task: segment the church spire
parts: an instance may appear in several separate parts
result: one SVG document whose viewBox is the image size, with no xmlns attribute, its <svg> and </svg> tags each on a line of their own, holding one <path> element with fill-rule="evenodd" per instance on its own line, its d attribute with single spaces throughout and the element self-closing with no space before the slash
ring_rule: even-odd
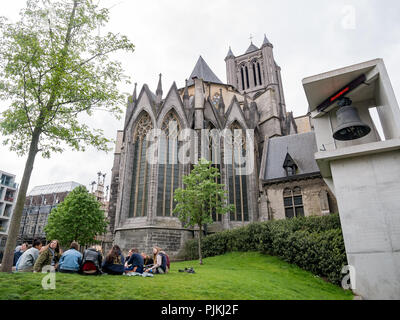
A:
<svg viewBox="0 0 400 320">
<path fill-rule="evenodd" d="M 156 101 L 157 105 L 160 105 L 162 100 L 163 91 L 162 90 L 162 82 L 161 77 L 162 79 L 162 75 L 160 72 L 159 76 L 159 80 L 158 85 L 156 92 Z"/>
<path fill-rule="evenodd" d="M 232 58 L 234 58 L 235 57 L 231 49 L 231 46 L 229 46 L 229 50 L 225 59 Z"/>
<path fill-rule="evenodd" d="M 188 85 L 188 81 L 186 78 L 185 83 L 185 87 L 183 97 L 183 104 L 185 109 L 189 109 L 190 105 L 189 104 L 189 100 Z"/>
<path fill-rule="evenodd" d="M 215 74 L 210 68 L 201 56 L 200 56 L 189 78 L 188 85 L 191 86 L 194 84 L 193 78 L 196 77 L 199 79 L 203 79 L 204 82 L 209 82 L 219 84 L 223 84 L 222 82 Z"/>
<path fill-rule="evenodd" d="M 132 97 L 132 102 L 133 102 L 135 103 L 137 99 L 137 82 L 136 84 L 135 82 L 134 87 L 135 85 Z"/>
<path fill-rule="evenodd" d="M 246 54 L 259 50 L 259 48 L 258 48 L 254 45 L 252 41 L 253 37 L 251 36 L 250 36 L 251 43 L 249 47 L 245 53 Z"/>
<path fill-rule="evenodd" d="M 267 46 L 273 47 L 272 46 L 272 45 L 268 39 L 267 38 L 265 33 L 264 36 L 264 40 L 262 46 L 262 47 Z"/>
<path fill-rule="evenodd" d="M 220 97 L 218 105 L 218 107 L 221 117 L 223 118 L 225 114 L 225 106 L 222 93 L 222 89 L 220 87 Z"/>
</svg>

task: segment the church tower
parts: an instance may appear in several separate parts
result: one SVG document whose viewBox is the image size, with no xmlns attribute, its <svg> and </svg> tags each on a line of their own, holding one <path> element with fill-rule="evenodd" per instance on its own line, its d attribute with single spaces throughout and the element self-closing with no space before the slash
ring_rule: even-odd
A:
<svg viewBox="0 0 400 320">
<path fill-rule="evenodd" d="M 230 48 L 225 59 L 227 75 L 227 82 L 242 94 L 246 94 L 257 103 L 259 113 L 260 117 L 258 125 L 261 131 L 262 139 L 266 137 L 268 138 L 288 134 L 286 122 L 286 108 L 281 77 L 281 69 L 275 61 L 273 51 L 273 45 L 264 34 L 264 41 L 259 49 L 252 41 L 245 53 L 236 57 Z"/>
</svg>

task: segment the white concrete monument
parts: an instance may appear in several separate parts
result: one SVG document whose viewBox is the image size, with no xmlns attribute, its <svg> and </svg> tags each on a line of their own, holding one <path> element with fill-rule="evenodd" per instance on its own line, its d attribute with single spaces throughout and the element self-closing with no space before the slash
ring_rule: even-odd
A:
<svg viewBox="0 0 400 320">
<path fill-rule="evenodd" d="M 308 101 L 319 152 L 314 154 L 324 179 L 337 198 L 347 257 L 349 265 L 355 268 L 355 280 L 352 284 L 354 292 L 366 299 L 400 299 L 400 111 L 383 60 L 377 59 L 303 79 L 303 85 Z M 350 98 L 359 115 L 361 122 L 369 129 L 344 141 L 334 139 L 333 135 L 344 120 L 338 120 L 336 113 L 344 97 Z M 382 140 L 369 113 L 371 108 L 376 108 L 384 135 Z M 352 134 L 361 128 L 351 125 L 341 133 L 346 135 L 346 130 Z"/>
</svg>

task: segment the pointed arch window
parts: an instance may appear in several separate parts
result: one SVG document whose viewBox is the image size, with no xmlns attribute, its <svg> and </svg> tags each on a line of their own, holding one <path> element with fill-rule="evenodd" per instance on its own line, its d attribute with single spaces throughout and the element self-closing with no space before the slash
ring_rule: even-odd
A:
<svg viewBox="0 0 400 320">
<path fill-rule="evenodd" d="M 244 72 L 243 67 L 240 68 L 241 72 L 241 78 L 242 90 L 245 90 L 244 74 Z"/>
<path fill-rule="evenodd" d="M 161 129 L 164 134 L 160 139 L 159 156 L 158 188 L 157 209 L 157 216 L 173 217 L 173 209 L 175 208 L 176 204 L 174 200 L 174 191 L 178 188 L 182 187 L 182 181 L 181 177 L 182 171 L 181 165 L 179 164 L 178 157 L 179 144 L 178 137 L 181 127 L 178 117 L 174 111 L 170 111 L 163 121 Z"/>
<path fill-rule="evenodd" d="M 259 85 L 257 83 L 257 75 L 256 62 L 253 62 L 252 65 L 253 72 L 254 84 L 255 86 Z"/>
<path fill-rule="evenodd" d="M 220 166 L 221 160 L 221 145 L 220 136 L 214 125 L 210 122 L 207 128 L 208 129 L 210 133 L 209 144 L 208 156 L 208 160 L 212 162 L 212 166 L 218 169 L 218 170 L 221 174 L 221 164 Z M 213 209 L 210 213 L 212 217 L 213 221 L 218 222 L 222 221 L 222 215 L 218 214 Z M 215 182 L 219 184 L 221 184 L 221 176 L 215 178 Z"/>
<path fill-rule="evenodd" d="M 246 84 L 246 88 L 247 88 L 251 87 L 249 85 L 249 75 L 248 68 L 249 67 L 245 66 L 245 70 Z"/>
<path fill-rule="evenodd" d="M 233 144 L 230 148 L 230 150 L 226 150 L 225 155 L 228 159 L 227 169 L 229 193 L 229 202 L 235 206 L 234 211 L 230 213 L 230 220 L 233 221 L 243 221 L 241 222 L 249 221 L 248 206 L 248 201 L 247 178 L 241 165 L 242 161 L 246 155 L 246 139 L 245 133 L 241 126 L 235 121 L 230 128 L 233 136 Z M 234 130 L 242 130 L 242 139 L 234 139 L 235 135 L 237 135 L 237 131 Z"/>
<path fill-rule="evenodd" d="M 262 85 L 262 80 L 261 71 L 260 64 L 261 63 L 257 62 L 257 66 L 259 81 L 259 85 Z"/>
<path fill-rule="evenodd" d="M 284 189 L 283 194 L 284 205 L 285 211 L 285 216 L 289 219 L 295 217 L 300 217 L 304 216 L 304 209 L 302 196 L 302 192 L 300 187 L 296 187 L 292 189 L 288 188 Z"/>
<path fill-rule="evenodd" d="M 152 121 L 150 117 L 147 113 L 144 113 L 140 116 L 134 132 L 133 143 L 133 150 L 134 154 L 133 159 L 133 170 L 130 208 L 129 213 L 129 217 L 138 217 L 147 215 L 147 208 L 150 174 L 150 169 L 146 160 L 146 152 L 150 143 L 146 139 L 147 135 L 153 127 Z"/>
</svg>

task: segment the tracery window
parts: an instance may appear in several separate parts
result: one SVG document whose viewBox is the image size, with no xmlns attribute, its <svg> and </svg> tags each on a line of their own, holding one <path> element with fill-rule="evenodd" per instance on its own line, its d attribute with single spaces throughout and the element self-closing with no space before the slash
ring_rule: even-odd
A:
<svg viewBox="0 0 400 320">
<path fill-rule="evenodd" d="M 150 169 L 146 157 L 146 152 L 149 146 L 149 141 L 145 140 L 147 135 L 153 127 L 152 121 L 150 117 L 147 113 L 143 113 L 140 117 L 134 132 L 133 143 L 133 150 L 134 154 L 133 161 L 133 170 L 131 194 L 131 200 L 129 213 L 129 217 L 138 217 L 147 215 L 147 206 L 149 189 Z"/>
<path fill-rule="evenodd" d="M 235 206 L 235 210 L 230 213 L 230 221 L 249 221 L 248 206 L 247 175 L 244 174 L 243 161 L 246 156 L 246 136 L 244 131 L 238 123 L 234 122 L 231 127 L 233 138 L 233 144 L 230 150 L 226 150 L 225 155 L 229 159 L 227 166 L 229 193 L 229 202 Z M 235 139 L 235 130 L 242 130 L 242 139 Z"/>
<path fill-rule="evenodd" d="M 245 90 L 244 74 L 244 72 L 243 67 L 240 68 L 241 72 L 240 70 L 241 74 L 241 78 L 242 90 Z"/>
<path fill-rule="evenodd" d="M 304 209 L 301 189 L 300 187 L 296 187 L 292 189 L 286 188 L 283 192 L 283 196 L 285 211 L 285 216 L 289 219 L 295 217 L 299 217 L 304 216 Z"/>
<path fill-rule="evenodd" d="M 157 210 L 157 216 L 165 216 L 169 217 L 173 216 L 173 209 L 175 208 L 176 204 L 174 200 L 174 191 L 178 188 L 182 187 L 181 170 L 181 165 L 179 164 L 178 157 L 179 144 L 178 137 L 181 127 L 179 120 L 175 112 L 171 110 L 164 119 L 161 129 L 164 134 L 160 137 L 159 158 L 158 187 Z"/>
<path fill-rule="evenodd" d="M 262 85 L 262 80 L 261 71 L 260 64 L 258 61 L 257 65 L 258 73 L 259 80 L 259 84 Z"/>
<path fill-rule="evenodd" d="M 249 88 L 250 87 L 249 82 L 249 75 L 248 68 L 249 67 L 245 66 L 245 70 L 246 84 L 246 88 Z"/>
<path fill-rule="evenodd" d="M 253 76 L 254 80 L 254 84 L 255 86 L 259 85 L 257 83 L 257 75 L 256 62 L 253 62 L 252 64 Z"/>
<path fill-rule="evenodd" d="M 215 129 L 214 125 L 210 123 L 207 129 L 210 130 L 209 147 L 209 158 L 208 160 L 212 162 L 212 166 L 218 169 L 218 170 L 221 174 L 221 156 L 220 151 L 221 153 L 220 142 L 221 144 L 219 132 Z M 213 221 L 218 222 L 218 221 L 222 221 L 222 216 L 221 214 L 217 214 L 215 210 L 212 210 L 211 214 L 212 216 Z M 221 176 L 215 178 L 215 182 L 219 184 L 221 184 Z"/>
<path fill-rule="evenodd" d="M 217 108 L 218 106 L 218 104 L 220 100 L 220 95 L 219 93 L 215 93 L 212 99 L 212 104 L 215 105 L 213 106 Z"/>
</svg>

